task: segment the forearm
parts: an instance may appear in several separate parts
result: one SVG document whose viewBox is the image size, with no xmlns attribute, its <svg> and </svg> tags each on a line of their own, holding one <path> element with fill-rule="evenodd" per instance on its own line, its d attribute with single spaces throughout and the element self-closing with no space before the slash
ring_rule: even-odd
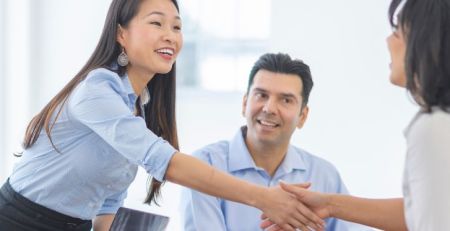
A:
<svg viewBox="0 0 450 231">
<path fill-rule="evenodd" d="M 331 216 L 341 219 L 370 226 L 389 231 L 407 231 L 404 215 L 403 199 L 399 198 L 389 199 L 369 199 L 337 194 L 331 195 L 329 200 Z"/>
<path fill-rule="evenodd" d="M 210 195 L 256 207 L 261 209 L 260 202 L 265 190 L 265 188 L 236 178 L 212 167 L 205 163 L 191 156 L 180 153 L 176 153 L 172 158 L 169 164 L 166 174 L 166 179 L 170 181 L 199 191 Z"/>
<path fill-rule="evenodd" d="M 307 225 L 317 230 L 322 229 L 324 223 L 319 217 L 289 194 L 278 187 L 267 188 L 241 180 L 211 167 L 207 164 L 193 157 L 180 153 L 176 153 L 171 159 L 166 172 L 166 179 L 175 183 L 180 184 L 207 194 L 229 200 L 255 207 L 261 210 L 275 223 L 285 230 L 293 231 L 297 228 L 307 229 Z"/>
</svg>

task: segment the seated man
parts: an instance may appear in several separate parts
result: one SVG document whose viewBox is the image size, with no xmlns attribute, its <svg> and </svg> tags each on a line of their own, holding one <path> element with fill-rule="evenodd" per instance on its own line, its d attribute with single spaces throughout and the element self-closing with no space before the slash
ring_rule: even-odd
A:
<svg viewBox="0 0 450 231">
<path fill-rule="evenodd" d="M 308 65 L 299 60 L 292 60 L 287 54 L 265 54 L 259 58 L 251 71 L 248 84 L 247 92 L 243 98 L 242 112 L 247 121 L 247 125 L 240 128 L 232 140 L 218 142 L 207 146 L 197 151 L 194 155 L 215 167 L 242 179 L 266 186 L 276 186 L 280 180 L 290 183 L 312 182 L 310 190 L 333 193 L 347 193 L 347 190 L 334 166 L 326 161 L 290 144 L 290 139 L 296 128 L 301 129 L 308 115 L 308 99 L 313 83 Z M 261 212 L 257 209 L 241 204 L 206 195 L 196 191 L 184 189 L 182 199 L 182 210 L 184 214 L 184 231 L 219 231 L 223 230 L 250 231 L 260 230 Z M 327 220 L 327 230 L 366 230 L 361 226 L 332 218 Z"/>
</svg>

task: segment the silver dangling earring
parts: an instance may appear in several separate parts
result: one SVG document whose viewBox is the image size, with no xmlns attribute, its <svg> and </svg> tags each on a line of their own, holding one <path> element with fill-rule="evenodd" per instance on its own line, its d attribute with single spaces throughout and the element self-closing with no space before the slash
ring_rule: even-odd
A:
<svg viewBox="0 0 450 231">
<path fill-rule="evenodd" d="M 128 65 L 129 61 L 128 57 L 124 50 L 124 48 L 122 48 L 122 52 L 119 55 L 117 59 L 117 61 L 118 65 L 124 67 Z"/>
</svg>

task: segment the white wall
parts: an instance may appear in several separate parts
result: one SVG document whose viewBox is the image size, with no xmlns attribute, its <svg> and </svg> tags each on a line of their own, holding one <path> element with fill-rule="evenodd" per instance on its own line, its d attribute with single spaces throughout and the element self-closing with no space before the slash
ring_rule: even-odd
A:
<svg viewBox="0 0 450 231">
<path fill-rule="evenodd" d="M 329 0 L 273 0 L 272 5 L 271 42 L 273 51 L 283 51 L 301 59 L 310 65 L 315 83 L 311 96 L 309 118 L 304 129 L 296 133 L 295 143 L 329 160 L 337 166 L 351 192 L 363 196 L 380 197 L 401 195 L 401 180 L 405 147 L 402 131 L 415 111 L 415 106 L 409 102 L 405 90 L 392 86 L 388 80 L 390 60 L 385 39 L 390 34 L 390 27 L 387 18 L 388 1 L 354 0 L 339 1 Z"/>
<path fill-rule="evenodd" d="M 2 1 L 4 12 L 3 16 L 5 21 L 4 35 L 5 53 L 3 65 L 2 82 L 3 89 L 0 102 L 4 102 L 1 109 L 4 111 L 2 121 L 5 127 L 5 133 L 0 137 L 4 144 L 0 148 L 3 158 L 1 163 L 0 180 L 4 181 L 11 171 L 12 163 L 16 160 L 12 156 L 12 152 L 21 151 L 21 143 L 26 126 L 29 121 L 76 73 L 86 61 L 93 50 L 99 37 L 108 6 L 110 1 L 66 0 L 62 1 L 56 0 L 5 0 Z"/>
<path fill-rule="evenodd" d="M 29 77 L 29 64 L 30 58 L 29 54 L 30 43 L 29 22 L 30 18 L 29 11 L 29 1 L 21 0 L 15 1 L 9 0 L 2 2 L 4 13 L 2 15 L 4 19 L 4 36 L 2 36 L 4 40 L 4 59 L 2 71 L 2 101 L 3 119 L 4 131 L 1 138 L 4 143 L 1 147 L 4 163 L 2 167 L 3 171 L 2 181 L 11 170 L 11 164 L 13 161 L 12 153 L 19 151 L 25 125 L 23 122 L 29 115 L 29 101 L 30 97 L 28 77 Z"/>
</svg>

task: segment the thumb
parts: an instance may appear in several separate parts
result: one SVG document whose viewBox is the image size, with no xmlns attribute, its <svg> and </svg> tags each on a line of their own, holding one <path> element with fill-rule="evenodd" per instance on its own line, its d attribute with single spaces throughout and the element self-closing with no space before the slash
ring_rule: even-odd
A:
<svg viewBox="0 0 450 231">
<path fill-rule="evenodd" d="M 285 182 L 284 180 L 279 180 L 280 185 L 282 183 L 283 185 L 287 185 L 291 186 L 298 187 L 302 188 L 307 189 L 311 186 L 311 182 L 306 182 L 293 184 Z"/>
<path fill-rule="evenodd" d="M 283 181 L 279 181 L 286 185 L 289 185 L 294 187 L 298 187 L 302 188 L 307 189 L 311 186 L 311 183 L 310 182 L 306 182 L 294 184 L 289 184 Z"/>
<path fill-rule="evenodd" d="M 286 191 L 290 193 L 295 195 L 297 198 L 301 198 L 303 195 L 302 190 L 303 192 L 304 188 L 296 186 L 297 185 L 286 184 L 286 183 L 281 181 L 280 184 L 281 188 Z M 309 184 L 310 186 L 310 183 L 306 183 Z"/>
</svg>

